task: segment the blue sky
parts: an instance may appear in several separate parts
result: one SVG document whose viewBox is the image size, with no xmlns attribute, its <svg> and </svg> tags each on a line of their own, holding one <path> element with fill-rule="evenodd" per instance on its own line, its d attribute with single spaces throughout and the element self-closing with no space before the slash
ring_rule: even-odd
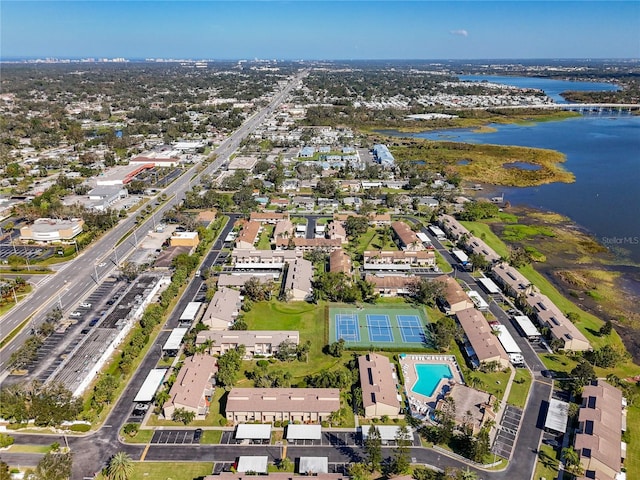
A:
<svg viewBox="0 0 640 480">
<path fill-rule="evenodd" d="M 640 1 L 532 1 L 335 1 L 292 0 L 288 1 L 107 1 L 20 1 L 2 0 L 0 15 L 0 53 L 2 57 L 53 57 L 200 58 L 223 59 L 254 58 L 303 59 L 450 59 L 505 58 L 640 58 Z"/>
</svg>

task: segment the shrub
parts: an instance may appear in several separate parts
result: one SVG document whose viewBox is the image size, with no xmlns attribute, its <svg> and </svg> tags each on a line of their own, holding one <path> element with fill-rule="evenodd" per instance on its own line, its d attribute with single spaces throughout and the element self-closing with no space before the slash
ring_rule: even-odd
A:
<svg viewBox="0 0 640 480">
<path fill-rule="evenodd" d="M 79 424 L 74 424 L 68 427 L 68 430 L 75 432 L 86 432 L 90 430 L 91 426 L 92 425 L 81 423 Z"/>
<path fill-rule="evenodd" d="M 0 434 L 0 448 L 3 448 L 8 447 L 14 443 L 14 438 L 9 435 L 1 433 Z"/>
</svg>

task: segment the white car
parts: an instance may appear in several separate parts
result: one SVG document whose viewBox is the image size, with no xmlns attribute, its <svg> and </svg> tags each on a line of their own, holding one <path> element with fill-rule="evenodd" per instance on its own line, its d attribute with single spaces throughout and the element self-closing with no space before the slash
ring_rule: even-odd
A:
<svg viewBox="0 0 640 480">
<path fill-rule="evenodd" d="M 82 304 L 81 302 L 79 306 L 82 308 L 91 308 L 92 304 L 91 303 L 83 302 Z"/>
<path fill-rule="evenodd" d="M 106 262 L 102 262 L 98 264 L 98 267 L 102 267 L 101 268 L 106 266 Z"/>
<path fill-rule="evenodd" d="M 73 317 L 80 317 L 84 314 L 82 312 L 76 311 L 74 312 L 73 312 L 68 316 Z"/>
</svg>

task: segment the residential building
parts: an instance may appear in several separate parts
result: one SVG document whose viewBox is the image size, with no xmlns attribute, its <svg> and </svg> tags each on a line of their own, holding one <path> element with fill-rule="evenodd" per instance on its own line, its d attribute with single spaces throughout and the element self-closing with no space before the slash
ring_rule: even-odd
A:
<svg viewBox="0 0 640 480">
<path fill-rule="evenodd" d="M 201 321 L 212 330 L 224 330 L 228 329 L 238 316 L 241 305 L 242 298 L 239 292 L 229 288 L 223 287 L 216 292 L 208 306 Z"/>
<path fill-rule="evenodd" d="M 506 293 L 515 297 L 522 294 L 528 293 L 532 289 L 532 285 L 530 281 L 516 269 L 505 262 L 493 266 L 491 270 L 494 279 L 503 289 Z"/>
<path fill-rule="evenodd" d="M 468 238 L 471 236 L 469 231 L 463 226 L 453 217 L 445 214 L 440 216 L 438 220 L 440 225 L 450 238 L 451 237 L 455 242 L 461 239 Z"/>
<path fill-rule="evenodd" d="M 328 222 L 326 234 L 327 238 L 332 239 L 339 239 L 343 245 L 344 244 L 348 243 L 348 238 L 344 227 L 344 223 L 339 221 L 335 221 Z"/>
<path fill-rule="evenodd" d="M 394 235 L 395 241 L 402 250 L 417 251 L 424 250 L 424 246 L 415 233 L 407 224 L 401 221 L 394 221 L 391 225 Z"/>
<path fill-rule="evenodd" d="M 548 328 L 550 337 L 558 342 L 561 349 L 569 351 L 583 351 L 592 349 L 590 343 L 585 336 L 564 314 L 549 298 L 542 294 L 533 291 L 525 296 L 526 303 L 530 308 L 536 319 L 541 326 Z"/>
<path fill-rule="evenodd" d="M 395 160 L 393 156 L 386 145 L 381 144 L 377 144 L 373 146 L 373 151 L 374 159 L 384 168 L 391 168 L 395 167 Z"/>
<path fill-rule="evenodd" d="M 31 240 L 33 241 L 47 243 L 65 241 L 71 240 L 83 231 L 84 220 L 80 218 L 74 218 L 66 220 L 47 218 L 38 218 L 32 224 L 20 228 L 20 240 L 25 241 Z"/>
<path fill-rule="evenodd" d="M 288 299 L 296 301 L 302 301 L 309 300 L 312 295 L 313 264 L 309 261 L 302 258 L 298 258 L 288 263 L 284 287 L 283 287 Z"/>
<path fill-rule="evenodd" d="M 235 243 L 235 247 L 239 249 L 248 249 L 253 248 L 262 227 L 260 222 L 256 221 L 250 221 L 245 223 L 240 233 L 237 237 Z"/>
<path fill-rule="evenodd" d="M 329 258 L 329 271 L 335 273 L 341 272 L 347 275 L 351 275 L 352 269 L 352 262 L 351 258 L 342 248 L 337 249 L 330 253 Z"/>
<path fill-rule="evenodd" d="M 580 463 L 584 470 L 584 475 L 579 479 L 617 480 L 621 478 L 622 464 L 626 449 L 626 445 L 621 440 L 622 433 L 626 428 L 626 402 L 619 390 L 602 380 L 596 380 L 590 385 L 584 387 L 582 394 L 582 403 L 578 416 L 579 425 L 575 436 L 574 447 L 580 456 Z"/>
<path fill-rule="evenodd" d="M 263 223 L 276 224 L 280 221 L 285 220 L 289 220 L 289 213 L 281 213 L 266 211 L 264 212 L 252 212 L 250 215 L 250 221 L 255 222 Z"/>
<path fill-rule="evenodd" d="M 266 250 L 244 249 L 235 248 L 231 253 L 232 263 L 236 269 L 250 270 L 251 269 L 282 269 L 286 262 L 292 261 L 298 258 L 302 258 L 302 252 L 294 250 Z"/>
<path fill-rule="evenodd" d="M 204 330 L 197 333 L 196 345 L 200 345 L 207 344 L 208 341 L 213 341 L 209 350 L 210 355 L 219 355 L 236 348 L 240 345 L 245 345 L 245 359 L 252 359 L 255 355 L 270 356 L 276 354 L 281 343 L 287 341 L 297 345 L 299 344 L 299 331 L 246 331 L 236 330 L 220 331 Z"/>
<path fill-rule="evenodd" d="M 497 253 L 482 240 L 477 237 L 473 236 L 468 239 L 466 246 L 468 251 L 475 254 L 480 255 L 485 258 L 488 262 L 493 263 L 499 262 L 501 258 Z"/>
<path fill-rule="evenodd" d="M 213 378 L 217 372 L 217 361 L 214 357 L 204 354 L 198 354 L 186 358 L 178 375 L 169 392 L 169 399 L 163 406 L 163 413 L 166 418 L 171 418 L 176 409 L 181 408 L 196 414 L 196 419 L 204 419 L 208 413 L 209 405 L 214 389 L 213 383 Z"/>
<path fill-rule="evenodd" d="M 328 420 L 331 413 L 340 410 L 340 390 L 336 388 L 233 388 L 228 394 L 226 406 L 226 416 L 227 420 L 235 423 L 252 421 L 265 422 L 283 421 L 308 423 Z"/>
<path fill-rule="evenodd" d="M 376 270 L 389 269 L 402 269 L 403 266 L 409 268 L 413 266 L 417 267 L 432 268 L 436 265 L 436 258 L 434 250 L 412 251 L 389 251 L 377 250 L 375 251 L 365 251 L 363 254 L 364 269 Z"/>
<path fill-rule="evenodd" d="M 434 279 L 434 281 L 439 281 L 444 283 L 444 291 L 443 298 L 440 300 L 444 310 L 448 315 L 452 315 L 462 310 L 475 307 L 475 305 L 469 296 L 464 291 L 455 279 L 450 277 L 447 275 L 443 275 Z"/>
<path fill-rule="evenodd" d="M 277 239 L 285 239 L 287 240 L 294 237 L 294 226 L 292 222 L 288 219 L 278 220 L 275 226 L 273 233 L 273 243 L 275 244 Z"/>
<path fill-rule="evenodd" d="M 465 334 L 466 339 L 468 344 L 465 349 L 473 364 L 477 367 L 481 365 L 496 362 L 499 368 L 507 368 L 510 364 L 510 359 L 501 344 L 497 336 L 493 334 L 493 331 L 482 313 L 475 308 L 468 308 L 456 312 L 456 317 Z"/>
<path fill-rule="evenodd" d="M 276 239 L 276 249 L 289 248 L 293 247 L 293 249 L 304 252 L 305 251 L 311 251 L 317 249 L 322 249 L 330 252 L 342 247 L 342 242 L 338 239 L 316 238 L 309 239 L 307 238 L 296 237 L 292 239 Z"/>
<path fill-rule="evenodd" d="M 274 275 L 270 273 L 248 273 L 244 274 L 240 273 L 229 274 L 223 273 L 218 276 L 218 280 L 217 284 L 218 288 L 225 287 L 234 287 L 238 288 L 243 287 L 248 280 L 255 279 L 262 283 L 274 280 Z"/>
<path fill-rule="evenodd" d="M 437 401 L 436 410 L 448 408 L 445 401 L 448 397 L 453 399 L 455 406 L 455 423 L 459 425 L 470 425 L 474 434 L 478 433 L 484 424 L 490 421 L 495 421 L 497 415 L 493 410 L 493 406 L 495 402 L 495 398 L 492 394 L 474 389 L 463 384 L 456 383 L 446 392 L 444 398 Z"/>
<path fill-rule="evenodd" d="M 373 284 L 375 292 L 384 297 L 392 297 L 400 295 L 410 295 L 412 291 L 412 288 L 418 280 L 418 277 L 414 275 L 377 275 L 367 274 L 364 279 L 369 283 Z"/>
<path fill-rule="evenodd" d="M 397 390 L 398 379 L 394 368 L 387 357 L 374 353 L 369 353 L 358 358 L 358 362 L 362 394 L 363 406 L 366 418 L 371 418 L 385 416 L 392 418 L 399 418 L 401 409 L 401 398 Z"/>
</svg>

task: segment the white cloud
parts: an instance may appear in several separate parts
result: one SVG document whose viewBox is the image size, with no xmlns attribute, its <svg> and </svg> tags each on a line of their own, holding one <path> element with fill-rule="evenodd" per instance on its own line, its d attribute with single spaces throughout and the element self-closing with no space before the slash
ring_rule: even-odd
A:
<svg viewBox="0 0 640 480">
<path fill-rule="evenodd" d="M 450 31 L 450 34 L 453 35 L 461 36 L 466 37 L 468 36 L 468 34 L 467 30 L 461 29 L 457 29 L 459 30 L 454 30 Z"/>
</svg>

